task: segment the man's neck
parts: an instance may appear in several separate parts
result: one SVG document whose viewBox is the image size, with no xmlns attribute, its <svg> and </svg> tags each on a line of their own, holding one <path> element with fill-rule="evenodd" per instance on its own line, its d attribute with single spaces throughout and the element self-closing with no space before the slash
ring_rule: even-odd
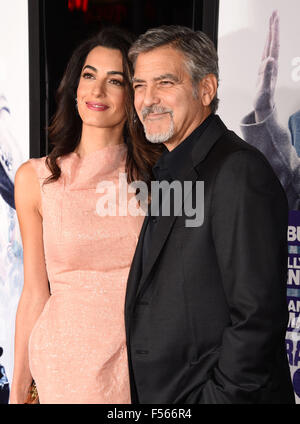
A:
<svg viewBox="0 0 300 424">
<path fill-rule="evenodd" d="M 174 138 L 175 139 L 172 138 L 167 141 L 163 143 L 169 151 L 173 150 L 186 139 L 188 138 L 190 134 L 204 122 L 211 113 L 210 111 L 206 111 L 201 117 L 202 118 L 197 121 L 196 121 L 191 125 L 188 128 L 184 133 L 184 135 Z"/>
</svg>

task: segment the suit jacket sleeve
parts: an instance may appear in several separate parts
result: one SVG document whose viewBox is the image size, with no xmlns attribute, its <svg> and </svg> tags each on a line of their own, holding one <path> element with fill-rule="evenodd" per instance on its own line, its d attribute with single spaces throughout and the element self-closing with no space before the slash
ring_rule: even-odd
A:
<svg viewBox="0 0 300 424">
<path fill-rule="evenodd" d="M 285 194 L 277 178 L 265 158 L 256 151 L 241 151 L 231 154 L 219 171 L 215 186 L 212 203 L 212 231 L 218 262 L 222 277 L 222 283 L 230 312 L 231 324 L 224 330 L 219 360 L 209 379 L 202 389 L 197 400 L 200 403 L 255 403 L 262 399 L 263 390 L 268 386 L 271 373 L 275 370 L 270 369 L 273 357 L 284 345 L 284 341 L 288 315 L 286 298 L 287 248 L 286 236 L 288 216 L 288 208 Z"/>
<path fill-rule="evenodd" d="M 290 116 L 288 123 L 289 130 L 291 135 L 292 141 L 293 146 L 294 146 L 297 153 L 298 157 L 300 156 L 300 110 Z"/>
<path fill-rule="evenodd" d="M 255 122 L 254 112 L 244 117 L 241 123 L 241 130 L 246 141 L 260 150 L 266 157 L 272 166 L 286 192 L 290 209 L 300 210 L 300 160 L 292 143 L 291 137 L 288 131 L 279 125 L 277 118 L 276 110 L 274 110 L 265 120 L 259 123 Z"/>
</svg>

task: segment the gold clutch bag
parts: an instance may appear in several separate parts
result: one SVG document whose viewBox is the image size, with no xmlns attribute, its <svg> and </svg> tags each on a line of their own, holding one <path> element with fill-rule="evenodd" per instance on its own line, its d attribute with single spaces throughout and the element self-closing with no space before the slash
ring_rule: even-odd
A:
<svg viewBox="0 0 300 424">
<path fill-rule="evenodd" d="M 34 381 L 35 380 L 33 380 L 29 388 L 28 392 L 27 397 L 24 403 L 27 404 L 39 404 L 39 398 L 36 385 Z"/>
</svg>

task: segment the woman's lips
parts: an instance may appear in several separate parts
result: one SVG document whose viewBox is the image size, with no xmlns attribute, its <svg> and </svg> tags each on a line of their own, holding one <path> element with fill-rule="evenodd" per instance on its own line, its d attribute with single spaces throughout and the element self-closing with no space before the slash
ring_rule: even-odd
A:
<svg viewBox="0 0 300 424">
<path fill-rule="evenodd" d="M 86 102 L 87 108 L 94 111 L 104 111 L 108 109 L 110 107 L 104 104 L 91 102 Z"/>
</svg>

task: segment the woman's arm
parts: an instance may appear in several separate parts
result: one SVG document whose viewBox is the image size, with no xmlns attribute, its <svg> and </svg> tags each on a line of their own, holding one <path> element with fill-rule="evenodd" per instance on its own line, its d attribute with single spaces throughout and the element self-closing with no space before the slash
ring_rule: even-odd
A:
<svg viewBox="0 0 300 424">
<path fill-rule="evenodd" d="M 50 295 L 48 284 L 48 280 L 45 263 L 43 243 L 41 198 L 39 182 L 35 170 L 29 161 L 20 166 L 16 174 L 15 181 L 15 202 L 22 240 L 23 245 L 24 267 L 24 284 L 16 315 L 15 347 L 14 368 L 13 380 L 10 397 L 10 403 L 24 403 L 25 398 L 32 379 L 29 367 L 28 348 L 28 341 L 33 327 L 44 307 L 44 306 Z"/>
</svg>

